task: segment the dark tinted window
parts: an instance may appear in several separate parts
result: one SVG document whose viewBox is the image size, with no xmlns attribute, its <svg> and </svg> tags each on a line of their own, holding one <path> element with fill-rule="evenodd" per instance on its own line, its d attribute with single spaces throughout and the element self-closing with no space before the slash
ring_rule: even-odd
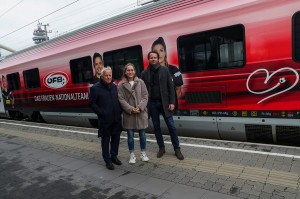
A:
<svg viewBox="0 0 300 199">
<path fill-rule="evenodd" d="M 23 74 L 25 86 L 26 89 L 39 88 L 40 88 L 40 77 L 38 68 L 36 68 L 32 69 L 23 71 Z"/>
<path fill-rule="evenodd" d="M 90 56 L 86 56 L 81 58 L 70 60 L 70 67 L 72 79 L 73 84 L 74 83 L 85 83 L 89 82 L 92 83 L 93 81 L 93 73 L 92 60 Z"/>
<path fill-rule="evenodd" d="M 113 73 L 113 78 L 116 79 L 120 79 L 123 73 L 123 69 L 126 64 L 131 63 L 135 65 L 136 71 L 137 76 L 141 76 L 140 75 L 143 70 L 143 63 L 142 50 L 141 46 L 132 46 L 134 47 L 130 47 L 122 49 L 106 52 L 103 54 L 105 67 L 108 66 L 112 67 Z"/>
<path fill-rule="evenodd" d="M 292 25 L 293 31 L 293 59 L 296 61 L 300 61 L 300 12 L 298 12 L 294 14 L 293 19 L 293 23 L 292 21 L 293 27 Z"/>
<path fill-rule="evenodd" d="M 241 67 L 245 65 L 245 54 L 244 31 L 244 26 L 240 25 L 233 26 L 191 34 L 189 35 L 180 36 L 177 41 L 178 47 L 179 65 L 182 72 L 188 72 L 208 70 L 221 69 L 231 68 L 236 67 Z"/>
<path fill-rule="evenodd" d="M 20 78 L 19 73 L 11 73 L 13 74 L 9 74 L 7 75 L 8 87 L 11 90 L 20 90 L 21 86 L 20 85 Z"/>
</svg>

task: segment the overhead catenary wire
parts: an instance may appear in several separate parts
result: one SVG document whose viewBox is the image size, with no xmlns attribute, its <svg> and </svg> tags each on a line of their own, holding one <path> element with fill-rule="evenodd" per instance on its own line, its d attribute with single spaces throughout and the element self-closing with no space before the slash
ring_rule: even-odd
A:
<svg viewBox="0 0 300 199">
<path fill-rule="evenodd" d="M 16 41 L 16 38 L 19 38 L 19 36 L 23 36 L 24 32 L 28 31 L 26 30 L 34 29 L 36 26 L 36 24 L 31 24 L 24 28 L 23 27 L 22 31 L 18 31 L 11 35 L 7 38 L 3 38 L 5 39 L 1 41 L 4 42 L 9 43 L 11 44 L 18 43 L 23 43 L 25 42 Z M 72 10 L 68 13 L 71 16 L 73 16 L 77 14 L 79 10 L 83 9 L 82 8 L 78 8 L 77 10 L 76 8 L 76 13 L 74 13 L 74 10 Z M 88 5 L 89 6 L 91 5 L 94 6 L 94 4 L 102 3 L 102 1 L 96 0 L 97 1 Z M 63 13 L 59 19 L 57 20 L 59 20 L 67 18 L 63 16 L 67 13 Z M 54 21 L 47 21 L 47 24 L 50 24 Z M 58 17 L 54 17 L 54 19 L 56 18 Z M 52 14 L 54 14 L 53 12 Z M 31 25 L 33 26 L 30 26 Z"/>
<path fill-rule="evenodd" d="M 134 8 L 135 7 L 136 3 L 135 3 L 128 5 L 121 8 L 117 10 L 112 12 L 108 12 L 107 14 L 101 16 L 101 18 L 97 17 L 91 18 L 93 19 L 87 22 L 84 22 L 84 23 L 69 30 L 69 32 L 73 31 L 78 29 L 89 25 L 96 22 L 101 21 L 114 16 L 123 12 L 125 12 L 129 10 Z M 77 23 L 72 23 L 75 24 L 79 24 Z M 134 6 L 132 6 L 133 4 Z M 65 25 L 64 27 L 66 27 Z M 60 26 L 59 28 L 61 28 Z"/>
<path fill-rule="evenodd" d="M 79 28 L 81 28 L 84 26 L 86 26 L 93 23 L 93 22 L 100 21 L 113 16 L 129 10 L 134 8 L 136 4 L 134 3 L 135 4 L 130 4 L 120 8 L 116 10 L 104 12 L 99 19 L 99 17 L 90 18 L 92 19 L 87 22 L 84 22 L 78 26 L 74 27 L 72 27 L 66 32 L 70 32 Z M 21 45 L 28 42 L 26 40 L 21 41 L 15 40 L 15 37 L 18 37 L 22 35 L 23 33 L 24 32 L 20 32 L 13 35 L 15 36 L 9 39 L 5 41 L 8 42 L 11 44 L 19 43 L 18 44 L 19 46 L 23 46 L 21 48 L 19 48 L 17 49 L 22 49 L 22 48 L 24 46 Z M 62 28 L 67 28 L 65 27 L 71 26 L 75 24 L 78 24 L 78 21 L 74 22 L 74 23 L 62 26 L 57 27 L 53 26 L 51 28 L 53 29 L 54 28 L 58 30 Z M 32 27 L 28 27 L 24 30 L 28 30 L 34 28 Z M 26 45 L 25 46 L 26 48 Z"/>
<path fill-rule="evenodd" d="M 90 3 L 75 10 L 77 11 L 75 13 L 74 10 L 67 11 L 66 13 L 63 13 L 59 15 L 48 19 L 48 22 L 49 24 L 60 20 L 63 19 L 65 20 L 66 18 L 73 17 L 75 15 L 81 14 L 83 12 L 87 10 L 91 12 L 91 11 L 100 12 L 96 9 L 98 6 L 102 6 L 112 1 L 110 0 L 105 0 L 101 1 L 97 0 L 94 2 L 88 2 Z"/>
<path fill-rule="evenodd" d="M 82 27 L 93 23 L 94 22 L 100 21 L 110 17 L 124 12 L 135 8 L 136 4 L 137 3 L 133 3 L 128 5 L 127 5 L 118 9 L 111 11 L 104 12 L 101 16 L 102 17 L 96 16 L 98 17 L 91 18 L 91 20 L 85 21 L 81 24 L 78 27 L 78 21 L 77 21 L 73 23 L 58 27 L 52 26 L 51 27 L 52 31 L 54 29 L 60 30 L 58 29 L 69 27 L 67 26 L 71 26 L 71 28 L 67 31 L 64 32 L 70 32 L 79 28 L 83 28 Z M 13 34 L 15 35 L 7 40 L 4 41 L 11 43 L 9 44 L 13 44 L 18 43 L 19 47 L 21 43 L 26 43 L 26 40 L 20 41 L 19 41 L 14 38 L 17 38 L 23 34 L 23 33 L 21 30 L 20 32 Z M 24 30 L 28 30 L 33 28 L 33 26 L 29 26 Z M 77 25 L 76 27 L 72 27 L 72 25 Z M 107 0 L 105 3 L 108 2 Z"/>
<path fill-rule="evenodd" d="M 101 21 L 106 19 L 117 15 L 141 6 L 137 6 L 136 2 L 134 3 L 131 2 L 125 6 L 121 7 L 117 7 L 113 10 L 111 10 L 116 7 L 111 7 L 112 9 L 102 9 L 102 6 L 108 2 L 108 0 L 93 1 L 86 5 L 82 5 L 75 10 L 65 9 L 68 13 L 62 15 L 60 11 L 60 16 L 51 15 L 51 21 L 57 21 L 57 19 L 63 17 L 61 21 L 65 21 L 66 16 L 71 17 L 75 15 L 79 12 L 83 14 L 85 11 L 89 11 L 87 16 L 92 15 L 88 19 L 82 20 L 76 20 L 76 23 L 72 20 L 68 22 L 63 26 L 56 26 L 52 22 L 46 21 L 51 24 L 52 33 L 54 38 L 54 32 L 57 36 L 59 30 L 64 30 L 63 33 L 58 34 L 60 36 L 73 31 L 74 30 L 79 29 L 92 24 L 96 22 Z M 13 34 L 9 37 L 4 39 L 6 41 L 10 40 L 9 45 L 14 44 L 18 45 L 16 49 L 18 51 L 33 45 L 28 42 L 31 40 L 31 37 L 26 36 L 28 33 L 25 34 L 24 30 L 28 30 L 36 26 L 32 24 Z M 43 21 L 48 20 L 50 15 L 48 14 L 47 18 L 43 18 Z M 96 16 L 95 15 L 96 12 L 100 14 Z M 91 15 L 90 12 L 95 12 Z M 52 31 L 56 29 L 57 31 Z M 21 41 L 20 38 L 23 38 Z M 24 35 L 26 38 L 24 39 Z"/>
<path fill-rule="evenodd" d="M 79 1 L 80 0 L 77 0 L 73 2 L 69 4 L 68 3 L 65 7 L 64 5 L 63 7 L 56 10 L 36 20 L 24 26 L 22 26 L 22 27 L 15 30 L 1 37 L 0 38 L 1 39 L 6 37 L 26 27 L 36 22 L 37 22 L 42 19 L 50 15 L 63 9 Z"/>
<path fill-rule="evenodd" d="M 51 18 L 50 17 L 50 21 L 47 21 L 47 24 L 53 24 L 53 22 L 58 21 L 62 19 L 65 20 L 66 18 L 73 17 L 76 15 L 80 14 L 88 9 L 96 10 L 95 9 L 95 7 L 100 6 L 102 6 L 107 3 L 111 1 L 109 0 L 98 1 L 90 3 L 86 6 L 76 9 L 76 11 L 74 14 L 74 10 L 72 10 L 57 17 Z M 23 30 L 21 31 L 14 32 L 14 31 L 9 35 L 12 35 L 8 38 L 5 38 L 2 42 L 4 41 L 11 44 L 18 43 L 18 44 L 26 42 L 27 41 L 22 42 L 16 40 L 16 38 L 20 38 L 18 37 L 24 34 L 22 33 L 25 32 L 30 29 L 34 28 L 35 24 L 32 26 L 34 22 L 27 24 L 27 28 L 23 27 Z M 109 10 L 100 15 L 102 16 L 99 20 L 103 18 L 108 18 L 105 16 L 115 15 L 120 13 L 125 7 L 122 8 L 114 11 Z M 51 26 L 51 30 L 56 29 L 58 30 L 62 28 L 65 29 L 66 26 L 70 26 L 69 22 L 67 25 L 56 27 L 52 25 Z M 76 24 L 78 24 L 78 21 L 74 22 L 70 25 Z M 69 32 L 72 30 L 67 30 L 69 31 L 63 31 L 65 32 Z M 56 31 L 51 32 L 55 34 Z M 45 16 L 50 16 L 50 14 L 49 14 Z M 82 28 L 82 25 L 78 26 Z M 72 26 L 70 29 L 74 29 Z M 36 20 L 35 21 L 35 22 L 39 20 L 40 19 Z M 129 6 L 131 7 L 132 4 Z M 83 22 L 86 23 L 86 22 L 87 21 Z M 58 34 L 61 35 L 61 34 L 62 33 Z M 129 7 L 128 10 L 130 9 Z"/>
<path fill-rule="evenodd" d="M 22 0 L 20 1 L 19 2 L 8 9 L 2 14 L 1 13 L 0 18 L 13 9 L 25 0 Z"/>
</svg>

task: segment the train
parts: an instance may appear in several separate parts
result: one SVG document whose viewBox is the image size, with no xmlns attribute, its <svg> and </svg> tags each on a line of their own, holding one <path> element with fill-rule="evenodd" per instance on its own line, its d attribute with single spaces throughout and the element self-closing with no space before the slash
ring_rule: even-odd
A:
<svg viewBox="0 0 300 199">
<path fill-rule="evenodd" d="M 18 119 L 23 118 L 50 123 L 94 127 L 97 122 L 97 117 L 88 106 L 89 89 L 92 85 L 92 78 L 95 73 L 92 62 L 94 52 L 102 53 L 105 66 L 111 66 L 113 70 L 113 77 L 116 81 L 121 78 L 122 69 L 127 62 L 135 63 L 138 76 L 148 65 L 147 54 L 151 49 L 152 42 L 161 36 L 164 40 L 169 63 L 179 68 L 183 77 L 182 91 L 178 99 L 178 109 L 173 115 L 179 135 L 184 136 L 262 143 L 300 145 L 300 86 L 299 82 L 300 60 L 300 2 L 296 0 L 225 0 L 160 0 L 105 20 L 93 24 L 14 53 L 4 58 L 0 63 L 1 90 L 0 117 Z M 149 129 L 151 131 L 151 121 Z"/>
</svg>

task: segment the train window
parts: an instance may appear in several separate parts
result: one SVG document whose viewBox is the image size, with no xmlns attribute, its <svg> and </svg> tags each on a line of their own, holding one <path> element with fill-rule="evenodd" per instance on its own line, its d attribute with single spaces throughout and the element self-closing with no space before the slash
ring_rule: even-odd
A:
<svg viewBox="0 0 300 199">
<path fill-rule="evenodd" d="M 299 11 L 293 15 L 292 22 L 292 32 L 293 40 L 292 38 L 293 48 L 293 59 L 298 62 L 300 61 L 300 11 Z"/>
<path fill-rule="evenodd" d="M 24 79 L 25 87 L 27 89 L 40 88 L 40 80 L 39 69 L 37 68 L 32 69 L 23 71 L 23 75 Z"/>
<path fill-rule="evenodd" d="M 72 79 L 73 84 L 74 83 L 92 83 L 93 81 L 93 71 L 92 60 L 90 56 L 86 56 L 81 58 L 70 60 L 70 67 Z"/>
<path fill-rule="evenodd" d="M 112 51 L 106 52 L 103 54 L 105 67 L 107 66 L 111 66 L 113 71 L 113 78 L 115 79 L 119 79 L 122 77 L 123 71 L 124 66 L 128 63 L 133 63 L 136 69 L 136 73 L 139 77 L 141 73 L 142 72 L 144 67 L 143 66 L 142 48 L 139 44 L 138 46 L 135 46 L 116 50 Z"/>
<path fill-rule="evenodd" d="M 244 25 L 233 25 L 235 26 L 226 27 L 192 34 L 180 36 L 177 40 L 179 61 L 179 66 L 182 72 L 189 72 L 211 70 L 220 69 L 224 69 L 238 67 L 243 67 L 245 64 L 245 48 Z"/>
<path fill-rule="evenodd" d="M 8 88 L 13 91 L 14 90 L 19 90 L 21 89 L 20 82 L 20 77 L 18 72 L 16 73 L 8 74 L 7 76 Z"/>
</svg>

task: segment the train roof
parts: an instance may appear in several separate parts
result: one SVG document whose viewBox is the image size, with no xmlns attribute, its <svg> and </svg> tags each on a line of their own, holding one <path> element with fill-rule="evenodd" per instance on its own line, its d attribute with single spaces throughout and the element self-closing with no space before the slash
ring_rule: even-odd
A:
<svg viewBox="0 0 300 199">
<path fill-rule="evenodd" d="M 52 55 L 50 50 L 56 48 L 63 46 L 70 43 L 74 42 L 93 36 L 113 30 L 119 28 L 136 23 L 153 18 L 153 17 L 157 17 L 180 10 L 202 4 L 206 4 L 211 2 L 215 2 L 217 0 L 161 0 L 154 3 L 148 4 L 139 8 L 132 10 L 105 20 L 92 24 L 57 37 L 45 42 L 27 48 L 19 51 L 7 56 L 2 60 L 0 62 L 0 69 L 6 66 L 18 64 L 18 63 L 15 63 L 16 59 L 19 63 L 20 58 L 27 58 L 21 61 L 22 63 L 34 60 L 34 58 L 29 59 L 28 56 L 47 51 L 46 56 Z M 258 2 L 258 0 L 247 0 L 245 4 L 253 2 Z M 233 0 L 232 2 L 237 3 Z"/>
<path fill-rule="evenodd" d="M 154 3 L 145 5 L 141 7 L 124 13 L 102 21 L 97 22 L 92 24 L 57 37 L 50 40 L 24 49 L 11 54 L 5 57 L 5 59 L 13 58 L 14 57 L 18 57 L 26 52 L 34 51 L 35 53 L 41 51 L 54 43 L 56 47 L 65 44 L 69 41 L 66 39 L 84 33 L 88 33 L 83 36 L 87 37 L 117 28 L 126 25 L 137 22 L 137 21 L 144 20 L 160 13 L 157 12 L 162 12 L 169 11 L 164 8 L 168 5 L 174 5 L 178 4 L 178 6 L 182 6 L 184 3 L 184 1 L 172 0 L 161 0 Z M 131 18 L 135 16 L 139 16 L 143 14 L 143 17 Z M 153 10 L 156 10 L 156 13 L 148 13 Z M 167 9 L 171 9 L 169 8 L 173 6 L 167 6 Z M 78 40 L 83 38 L 79 37 L 78 36 Z M 90 31 L 95 29 L 98 31 Z M 117 23 L 121 21 L 123 23 Z"/>
</svg>

